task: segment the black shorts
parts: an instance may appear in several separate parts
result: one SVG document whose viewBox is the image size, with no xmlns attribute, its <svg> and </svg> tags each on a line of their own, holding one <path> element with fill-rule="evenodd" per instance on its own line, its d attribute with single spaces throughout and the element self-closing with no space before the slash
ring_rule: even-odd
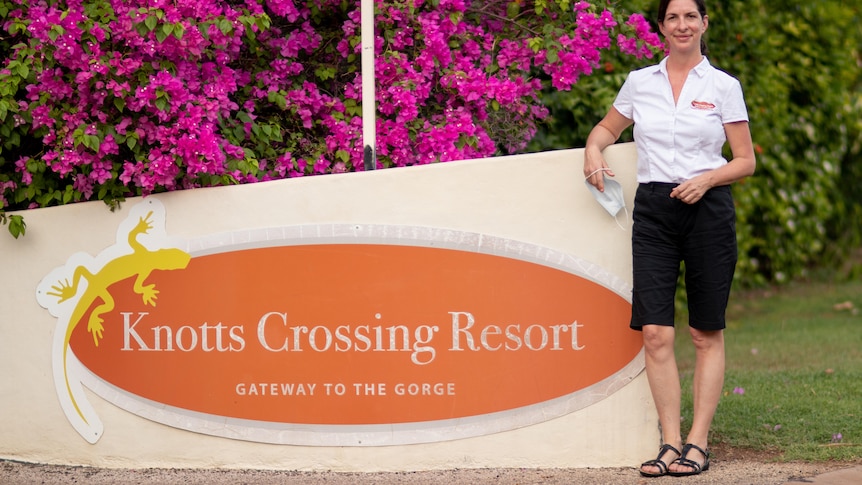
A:
<svg viewBox="0 0 862 485">
<path fill-rule="evenodd" d="M 720 330 L 725 328 L 725 313 L 737 260 L 736 217 L 730 186 L 716 187 L 708 191 L 700 201 L 691 205 L 670 197 L 670 192 L 678 184 L 651 183 L 639 185 L 636 194 L 633 215 L 632 249 L 633 253 L 633 304 L 630 327 L 640 331 L 645 324 L 674 326 L 674 302 L 680 270 L 680 262 L 684 262 L 690 327 L 702 330 Z"/>
</svg>

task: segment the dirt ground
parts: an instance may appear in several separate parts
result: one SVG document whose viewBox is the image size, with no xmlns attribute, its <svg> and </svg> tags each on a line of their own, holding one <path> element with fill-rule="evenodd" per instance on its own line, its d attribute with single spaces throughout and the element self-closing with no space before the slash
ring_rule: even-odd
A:
<svg viewBox="0 0 862 485">
<path fill-rule="evenodd" d="M 329 485 L 372 484 L 384 485 L 405 484 L 439 485 L 448 484 L 487 484 L 514 485 L 544 484 L 553 485 L 631 485 L 682 483 L 686 485 L 710 484 L 733 485 L 780 485 L 798 483 L 822 483 L 814 479 L 819 475 L 862 465 L 862 460 L 856 463 L 838 462 L 805 463 L 799 462 L 777 462 L 769 454 L 744 452 L 736 450 L 716 450 L 709 470 L 699 476 L 686 478 L 665 477 L 652 479 L 642 478 L 634 468 L 572 469 L 472 469 L 387 473 L 352 473 L 217 469 L 194 470 L 174 469 L 109 469 L 30 464 L 0 460 L 0 483 L 11 485 L 44 484 L 48 485 L 73 483 L 93 485 L 112 484 L 261 484 Z"/>
</svg>

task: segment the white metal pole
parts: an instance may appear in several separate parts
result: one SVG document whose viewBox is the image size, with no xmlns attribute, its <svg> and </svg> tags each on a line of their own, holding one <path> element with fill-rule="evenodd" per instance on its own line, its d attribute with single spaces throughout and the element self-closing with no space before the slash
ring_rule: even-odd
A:
<svg viewBox="0 0 862 485">
<path fill-rule="evenodd" d="M 376 115 L 374 47 L 374 0 L 361 0 L 361 59 L 362 93 L 363 151 L 364 166 L 366 171 L 376 169 Z"/>
</svg>

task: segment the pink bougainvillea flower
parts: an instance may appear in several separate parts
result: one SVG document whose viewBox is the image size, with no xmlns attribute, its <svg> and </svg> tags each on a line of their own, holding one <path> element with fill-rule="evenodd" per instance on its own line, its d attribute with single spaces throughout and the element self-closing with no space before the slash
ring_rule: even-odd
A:
<svg viewBox="0 0 862 485">
<path fill-rule="evenodd" d="M 75 200 L 87 200 L 107 191 L 117 197 L 204 186 L 363 170 L 360 0 L 245 0 L 192 0 L 181 2 L 138 0 L 96 0 L 98 7 L 76 0 L 52 2 L 11 2 L 19 9 L 8 13 L 6 30 L 20 21 L 26 30 L 16 34 L 9 57 L 1 61 L 0 70 L 11 73 L 11 62 L 40 68 L 25 76 L 16 95 L 21 107 L 13 117 L 18 134 L 38 137 L 43 148 L 14 164 L 15 180 L 2 186 L 0 210 L 39 173 L 47 171 L 76 191 Z M 624 53 L 641 59 L 664 48 L 642 15 L 622 16 L 610 2 L 548 3 L 540 12 L 526 5 L 465 0 L 411 1 L 376 0 L 374 41 L 378 169 L 485 157 L 522 151 L 549 110 L 541 102 L 544 75 L 554 89 L 565 90 L 602 67 L 602 54 L 615 46 Z M 521 10 L 517 23 L 508 21 L 513 5 Z"/>
</svg>

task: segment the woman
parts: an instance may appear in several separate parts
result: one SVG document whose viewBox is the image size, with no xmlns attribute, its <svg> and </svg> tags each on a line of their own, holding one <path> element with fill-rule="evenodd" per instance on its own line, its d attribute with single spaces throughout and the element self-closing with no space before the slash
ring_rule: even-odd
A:
<svg viewBox="0 0 862 485">
<path fill-rule="evenodd" d="M 642 332 L 648 380 L 659 418 L 663 443 L 656 458 L 643 463 L 639 471 L 643 476 L 693 475 L 709 469 L 708 434 L 723 386 L 725 365 L 724 344 L 725 312 L 737 257 L 734 207 L 729 185 L 753 173 L 756 163 L 741 86 L 737 80 L 709 65 L 702 38 L 709 25 L 704 0 L 660 0 L 658 26 L 668 45 L 668 55 L 660 64 L 631 72 L 608 114 L 591 132 L 585 148 L 584 175 L 597 190 L 604 191 L 604 175 L 614 177 L 601 152 L 617 140 L 623 130 L 634 123 L 634 137 L 638 153 L 637 188 L 633 219 L 633 305 L 631 327 Z M 693 384 L 694 414 L 690 431 L 683 443 L 680 427 L 680 380 L 674 353 L 674 302 L 680 262 L 684 262 L 690 314 L 689 331 L 697 354 Z M 728 141 L 733 155 L 729 162 L 722 155 L 722 146 Z"/>
</svg>

